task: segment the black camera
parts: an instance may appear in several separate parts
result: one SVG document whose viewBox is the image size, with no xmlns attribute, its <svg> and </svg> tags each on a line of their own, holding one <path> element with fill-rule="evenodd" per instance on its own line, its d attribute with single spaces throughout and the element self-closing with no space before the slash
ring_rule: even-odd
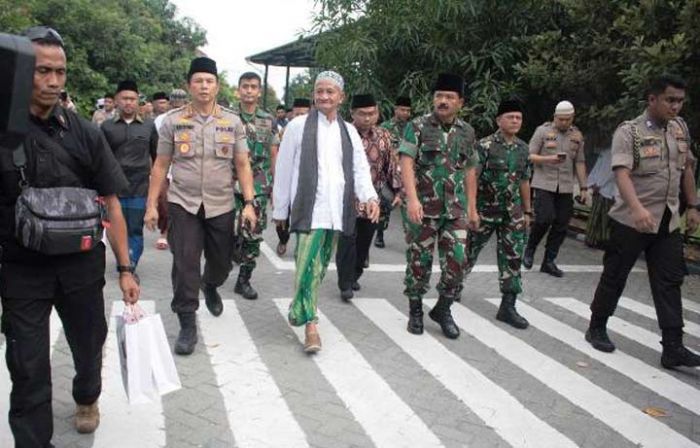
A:
<svg viewBox="0 0 700 448">
<path fill-rule="evenodd" d="M 19 145 L 28 131 L 29 121 L 29 109 L 32 91 L 35 60 L 34 50 L 30 40 L 24 37 L 0 33 L 0 138 L 4 147 L 13 149 Z"/>
</svg>

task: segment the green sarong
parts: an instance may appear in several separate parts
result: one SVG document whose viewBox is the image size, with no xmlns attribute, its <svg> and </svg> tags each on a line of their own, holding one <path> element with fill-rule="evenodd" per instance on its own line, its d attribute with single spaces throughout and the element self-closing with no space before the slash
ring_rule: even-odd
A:
<svg viewBox="0 0 700 448">
<path fill-rule="evenodd" d="M 336 231 L 324 229 L 314 229 L 307 233 L 297 233 L 297 245 L 295 251 L 295 262 L 296 266 L 295 279 L 295 295 L 289 310 L 288 319 L 291 325 L 300 326 L 318 321 L 317 309 L 318 301 L 318 288 L 326 273 L 331 257 L 336 238 Z"/>
</svg>

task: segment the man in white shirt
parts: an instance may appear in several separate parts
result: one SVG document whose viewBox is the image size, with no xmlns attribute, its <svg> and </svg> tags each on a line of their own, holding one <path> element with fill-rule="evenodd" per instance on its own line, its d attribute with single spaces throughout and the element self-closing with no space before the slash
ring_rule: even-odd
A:
<svg viewBox="0 0 700 448">
<path fill-rule="evenodd" d="M 344 98 L 344 81 L 340 75 L 330 70 L 317 75 L 314 88 L 315 108 L 309 114 L 295 118 L 286 126 L 276 163 L 273 193 L 273 218 L 280 226 L 290 217 L 290 231 L 297 233 L 295 295 L 289 311 L 289 322 L 295 326 L 306 325 L 305 352 L 313 353 L 322 349 L 317 329 L 318 287 L 326 272 L 338 231 L 348 236 L 353 234 L 357 212 L 353 200 L 358 198 L 361 208 L 366 208 L 368 219 L 376 223 L 380 212 L 377 194 L 372 185 L 370 170 L 360 137 L 355 128 L 338 116 L 338 109 Z"/>
</svg>

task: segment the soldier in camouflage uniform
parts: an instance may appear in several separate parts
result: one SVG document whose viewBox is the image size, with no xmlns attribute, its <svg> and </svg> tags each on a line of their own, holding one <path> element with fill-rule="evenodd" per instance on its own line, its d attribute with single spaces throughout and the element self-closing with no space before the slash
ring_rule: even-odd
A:
<svg viewBox="0 0 700 448">
<path fill-rule="evenodd" d="M 502 301 L 496 318 L 517 328 L 524 329 L 528 326 L 527 320 L 518 314 L 515 308 L 516 296 L 522 292 L 521 275 L 520 269 L 527 228 L 532 214 L 530 200 L 530 169 L 528 145 L 516 136 L 522 126 L 522 106 L 518 100 L 506 100 L 499 105 L 496 121 L 499 129 L 495 133 L 481 140 L 476 147 L 479 160 L 477 207 L 481 219 L 479 229 L 469 232 L 465 275 L 469 274 L 476 263 L 478 255 L 495 231 L 497 235 L 497 254 L 500 290 L 502 294 Z"/>
<path fill-rule="evenodd" d="M 476 209 L 476 155 L 474 150 L 475 138 L 473 128 L 456 116 L 463 105 L 464 82 L 458 75 L 440 74 L 433 92 L 434 113 L 413 120 L 407 127 L 399 151 L 401 158 L 401 171 L 407 204 L 403 211 L 406 224 L 407 262 L 404 293 L 409 299 L 410 308 L 408 332 L 420 335 L 423 331 L 422 297 L 428 291 L 432 265 L 434 248 L 437 243 L 441 269 L 441 276 L 437 286 L 439 297 L 437 304 L 428 315 L 439 324 L 446 337 L 453 339 L 459 337 L 459 330 L 452 318 L 450 308 L 462 282 L 466 250 L 468 225 L 476 229 L 479 218 Z"/>
<path fill-rule="evenodd" d="M 262 233 L 267 225 L 267 204 L 272 191 L 273 177 L 273 169 L 279 145 L 279 138 L 274 126 L 273 116 L 258 107 L 258 101 L 261 89 L 261 79 L 256 73 L 248 72 L 240 76 L 238 87 L 240 98 L 240 105 L 233 111 L 241 120 L 245 128 L 246 132 L 254 183 L 255 196 L 254 207 L 257 219 L 256 228 L 250 229 L 240 224 L 240 216 L 237 216 L 235 227 L 238 241 L 237 248 L 239 252 L 240 268 L 234 291 L 250 301 L 258 298 L 258 293 L 250 284 L 251 275 L 256 266 L 256 259 L 260 254 L 260 244 L 263 239 Z M 235 198 L 238 210 L 242 210 L 243 195 L 237 182 Z"/>
<path fill-rule="evenodd" d="M 398 97 L 395 102 L 394 115 L 391 119 L 385 121 L 379 126 L 389 131 L 392 137 L 392 146 L 396 157 L 398 160 L 398 149 L 406 128 L 411 116 L 411 99 L 408 97 Z M 376 234 L 374 245 L 378 248 L 385 248 L 384 235 L 384 231 L 388 228 L 391 212 L 394 206 L 391 200 L 382 196 L 382 192 L 378 192 L 380 196 L 381 208 L 381 214 Z"/>
</svg>

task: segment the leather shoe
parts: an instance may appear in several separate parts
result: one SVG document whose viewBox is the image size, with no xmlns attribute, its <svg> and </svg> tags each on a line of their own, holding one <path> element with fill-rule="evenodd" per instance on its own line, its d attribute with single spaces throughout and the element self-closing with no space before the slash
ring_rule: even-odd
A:
<svg viewBox="0 0 700 448">
<path fill-rule="evenodd" d="M 341 290 L 340 296 L 343 301 L 347 301 L 351 300 L 354 296 L 353 290 L 351 289 L 343 289 L 345 290 Z"/>
<path fill-rule="evenodd" d="M 667 369 L 671 369 L 682 366 L 689 367 L 696 367 L 700 366 L 700 356 L 689 350 L 680 342 L 676 342 L 672 343 L 663 343 L 663 349 L 661 359 L 662 366 Z"/>
<path fill-rule="evenodd" d="M 384 248 L 385 246 L 384 238 L 383 237 L 383 233 L 377 233 L 377 234 L 375 237 L 374 246 L 378 248 Z"/>
<path fill-rule="evenodd" d="M 529 248 L 526 248 L 523 256 L 522 263 L 523 267 L 527 269 L 531 269 L 534 261 L 534 250 L 530 250 Z"/>
<path fill-rule="evenodd" d="M 193 353 L 198 340 L 196 324 L 196 316 L 194 312 L 190 312 L 188 313 L 178 313 L 178 318 L 181 326 L 174 348 L 174 352 L 179 355 L 189 355 Z"/>
<path fill-rule="evenodd" d="M 354 281 L 351 287 L 353 291 L 359 291 L 361 288 L 360 284 L 356 281 Z"/>
<path fill-rule="evenodd" d="M 609 338 L 605 327 L 590 327 L 585 334 L 585 339 L 597 350 L 608 353 L 613 352 L 616 348 L 614 344 Z"/>
<path fill-rule="evenodd" d="M 564 276 L 564 272 L 558 268 L 553 260 L 545 260 L 542 264 L 540 270 L 541 272 L 549 274 L 556 277 L 560 278 Z"/>
<path fill-rule="evenodd" d="M 286 244 L 282 243 L 278 243 L 277 247 L 276 248 L 276 252 L 278 256 L 283 256 L 286 252 L 287 248 Z"/>
<path fill-rule="evenodd" d="M 512 326 L 518 329 L 525 329 L 529 326 L 529 322 L 516 311 L 515 306 L 515 302 L 516 298 L 515 294 L 504 294 L 498 311 L 496 317 L 496 319 Z"/>
<path fill-rule="evenodd" d="M 77 404 L 75 416 L 75 422 L 74 422 L 77 432 L 82 434 L 93 433 L 99 425 L 100 421 L 100 415 L 97 403 L 96 402 L 90 405 L 83 405 Z"/>
<path fill-rule="evenodd" d="M 220 295 L 217 290 L 217 288 L 209 285 L 204 285 L 202 288 L 205 298 L 205 303 L 207 308 L 212 315 L 217 317 L 221 315 L 223 311 L 223 304 L 222 299 Z"/>
</svg>

